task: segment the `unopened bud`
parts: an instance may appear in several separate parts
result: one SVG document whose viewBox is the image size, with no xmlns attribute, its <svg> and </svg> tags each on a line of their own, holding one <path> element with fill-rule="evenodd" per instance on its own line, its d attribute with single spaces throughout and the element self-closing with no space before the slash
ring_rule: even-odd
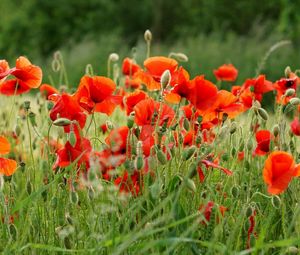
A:
<svg viewBox="0 0 300 255">
<path fill-rule="evenodd" d="M 192 147 L 186 148 L 183 152 L 183 153 L 182 157 L 184 161 L 185 161 L 191 158 L 192 157 L 196 150 L 196 146 L 190 146 Z"/>
<path fill-rule="evenodd" d="M 79 200 L 79 198 L 77 192 L 73 191 L 70 193 L 70 200 L 73 204 L 77 204 Z"/>
<path fill-rule="evenodd" d="M 239 195 L 239 188 L 237 186 L 233 186 L 231 189 L 231 195 L 235 198 L 237 198 Z"/>
<path fill-rule="evenodd" d="M 24 101 L 23 106 L 26 111 L 28 111 L 30 108 L 30 103 L 32 102 L 28 101 Z"/>
<path fill-rule="evenodd" d="M 15 134 L 18 136 L 21 134 L 21 129 L 19 125 L 17 124 L 14 129 Z"/>
<path fill-rule="evenodd" d="M 292 73 L 290 66 L 287 66 L 285 69 L 284 74 L 285 72 L 285 77 L 288 78 L 289 78 L 291 73 Z"/>
<path fill-rule="evenodd" d="M 258 111 L 259 116 L 264 120 L 267 121 L 268 119 L 268 114 L 266 110 L 262 108 L 259 108 Z"/>
<path fill-rule="evenodd" d="M 181 62 L 188 62 L 188 57 L 183 53 L 177 53 L 171 52 L 169 56 L 171 56 L 175 58 L 177 60 Z"/>
<path fill-rule="evenodd" d="M 195 182 L 191 179 L 189 178 L 185 178 L 184 181 L 185 186 L 191 191 L 194 192 L 196 192 L 197 189 L 196 188 Z"/>
<path fill-rule="evenodd" d="M 29 116 L 28 114 L 29 120 L 30 122 L 33 127 L 36 127 L 37 126 L 36 121 L 36 114 L 32 112 L 29 112 Z"/>
<path fill-rule="evenodd" d="M 148 29 L 147 29 L 144 34 L 144 37 L 145 41 L 150 42 L 152 39 L 152 34 L 150 30 Z"/>
<path fill-rule="evenodd" d="M 281 204 L 281 200 L 279 196 L 275 195 L 273 197 L 272 195 L 271 202 L 274 208 L 278 209 L 279 208 Z"/>
<path fill-rule="evenodd" d="M 119 59 L 119 55 L 115 53 L 111 53 L 109 56 L 109 60 L 113 62 L 117 62 Z"/>
<path fill-rule="evenodd" d="M 53 123 L 53 125 L 58 126 L 66 126 L 71 124 L 72 123 L 71 120 L 70 120 L 66 118 L 60 118 L 56 119 Z"/>
<path fill-rule="evenodd" d="M 76 145 L 77 139 L 75 134 L 74 131 L 70 131 L 69 135 L 69 139 L 68 140 L 72 146 L 73 147 Z"/>
<path fill-rule="evenodd" d="M 251 151 L 253 147 L 253 143 L 251 139 L 249 138 L 247 142 L 247 146 L 246 144 L 248 151 Z"/>
<path fill-rule="evenodd" d="M 198 164 L 197 162 L 193 162 L 193 164 L 192 162 L 189 168 L 188 175 L 189 178 L 193 178 L 196 174 L 197 172 L 197 168 Z"/>
<path fill-rule="evenodd" d="M 17 234 L 17 229 L 15 225 L 14 224 L 10 224 L 9 227 L 9 232 L 13 240 L 16 240 Z"/>
<path fill-rule="evenodd" d="M 293 96 L 295 93 L 295 89 L 291 88 L 290 88 L 286 90 L 285 95 L 285 96 L 290 97 L 288 96 Z"/>
<path fill-rule="evenodd" d="M 33 184 L 29 181 L 27 181 L 26 186 L 26 190 L 29 196 L 32 192 L 32 188 L 33 190 L 32 185 Z"/>
<path fill-rule="evenodd" d="M 166 88 L 169 84 L 171 80 L 171 74 L 169 70 L 165 70 L 161 76 L 161 78 L 160 82 L 163 88 Z"/>
<path fill-rule="evenodd" d="M 184 129 L 187 131 L 189 131 L 190 127 L 190 124 L 188 119 L 186 118 L 184 118 L 183 125 Z"/>
<path fill-rule="evenodd" d="M 249 207 L 247 208 L 245 214 L 247 215 L 245 216 L 249 218 L 253 213 L 253 208 L 251 206 L 247 206 Z"/>
<path fill-rule="evenodd" d="M 300 99 L 296 97 L 292 98 L 289 100 L 289 102 L 290 104 L 295 106 L 300 104 Z"/>
<path fill-rule="evenodd" d="M 159 162 L 163 165 L 165 165 L 167 162 L 167 158 L 165 154 L 159 149 L 156 150 L 156 155 Z"/>
<path fill-rule="evenodd" d="M 135 166 L 137 170 L 141 170 L 144 166 L 144 160 L 142 155 L 139 155 L 135 160 Z"/>
<path fill-rule="evenodd" d="M 299 254 L 300 251 L 299 248 L 298 248 L 295 246 L 291 246 L 286 249 L 286 253 L 284 254 Z"/>
<path fill-rule="evenodd" d="M 232 122 L 230 128 L 230 134 L 234 134 L 236 132 L 237 126 L 236 122 Z"/>
<path fill-rule="evenodd" d="M 272 129 L 272 134 L 273 132 L 274 137 L 277 137 L 279 133 L 280 129 L 279 130 L 279 125 L 277 124 L 275 124 Z"/>
</svg>

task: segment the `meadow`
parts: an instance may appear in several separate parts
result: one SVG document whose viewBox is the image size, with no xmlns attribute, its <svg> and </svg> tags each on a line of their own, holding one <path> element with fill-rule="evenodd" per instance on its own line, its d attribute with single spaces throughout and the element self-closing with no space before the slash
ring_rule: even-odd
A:
<svg viewBox="0 0 300 255">
<path fill-rule="evenodd" d="M 94 44 L 84 44 L 72 52 L 56 51 L 44 69 L 23 55 L 11 62 L 0 60 L 1 127 L 0 138 L 0 215 L 1 219 L 0 250 L 3 254 L 238 254 L 298 254 L 300 242 L 300 187 L 299 140 L 300 132 L 298 87 L 300 83 L 298 67 L 288 67 L 288 56 L 295 57 L 291 52 L 291 41 L 281 40 L 252 49 L 259 52 L 255 61 L 247 67 L 243 62 L 231 63 L 229 49 L 242 53 L 246 42 L 229 36 L 217 52 L 210 44 L 211 52 L 195 46 L 199 41 L 204 45 L 211 39 L 202 37 L 163 49 L 152 45 L 152 33 L 147 30 L 142 41 L 126 56 L 128 49 L 120 48 L 121 52 L 94 56 L 95 61 L 82 66 L 76 64 L 76 54 L 82 56 L 93 53 Z M 202 54 L 203 58 L 212 58 L 221 52 L 228 54 L 225 62 L 197 63 L 194 58 Z M 105 62 L 106 72 L 97 68 L 97 57 Z M 270 68 L 269 61 L 282 53 L 284 61 L 276 61 Z"/>
</svg>

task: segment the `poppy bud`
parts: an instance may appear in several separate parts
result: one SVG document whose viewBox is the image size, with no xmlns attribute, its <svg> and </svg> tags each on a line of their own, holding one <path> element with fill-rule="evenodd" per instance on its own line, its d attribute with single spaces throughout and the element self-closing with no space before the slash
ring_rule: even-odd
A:
<svg viewBox="0 0 300 255">
<path fill-rule="evenodd" d="M 196 150 L 196 146 L 191 146 L 191 147 L 184 149 L 183 154 L 182 156 L 184 161 L 188 160 L 189 159 L 192 157 Z"/>
<path fill-rule="evenodd" d="M 58 126 L 67 126 L 71 124 L 72 123 L 71 120 L 67 119 L 68 118 L 57 118 L 53 123 L 53 125 Z"/>
<path fill-rule="evenodd" d="M 169 57 L 172 57 L 181 62 L 188 62 L 188 57 L 183 53 L 179 53 L 171 52 L 169 55 Z"/>
<path fill-rule="evenodd" d="M 275 195 L 273 197 L 272 195 L 271 202 L 273 207 L 277 209 L 279 208 L 281 204 L 281 200 L 279 196 Z"/>
<path fill-rule="evenodd" d="M 26 186 L 26 190 L 29 196 L 32 192 L 32 187 L 33 189 L 32 184 L 30 181 L 27 181 Z"/>
<path fill-rule="evenodd" d="M 195 182 L 191 179 L 189 178 L 185 178 L 184 181 L 185 186 L 191 191 L 194 192 L 196 192 L 197 189 L 196 188 Z"/>
<path fill-rule="evenodd" d="M 286 90 L 284 95 L 287 97 L 292 96 L 295 94 L 295 89 L 291 88 L 290 88 Z"/>
<path fill-rule="evenodd" d="M 145 41 L 150 42 L 152 39 L 152 34 L 150 30 L 148 29 L 147 29 L 144 34 L 144 37 Z"/>
<path fill-rule="evenodd" d="M 64 240 L 64 244 L 66 249 L 71 249 L 72 247 L 71 242 L 69 237 L 65 237 Z"/>
<path fill-rule="evenodd" d="M 75 134 L 74 131 L 70 131 L 69 135 L 69 139 L 68 140 L 72 146 L 73 147 L 76 145 L 77 139 Z"/>
<path fill-rule="evenodd" d="M 286 249 L 286 253 L 284 254 L 299 254 L 299 250 L 300 251 L 297 247 L 293 246 L 291 246 Z"/>
<path fill-rule="evenodd" d="M 268 114 L 266 110 L 262 108 L 258 108 L 258 113 L 261 118 L 266 121 L 268 120 Z"/>
<path fill-rule="evenodd" d="M 119 59 L 119 55 L 115 53 L 111 53 L 109 56 L 109 60 L 113 62 L 117 62 Z"/>
<path fill-rule="evenodd" d="M 293 105 L 290 103 L 288 103 L 285 107 L 283 112 L 285 113 L 283 114 L 288 114 L 290 112 L 294 110 L 294 105 Z"/>
<path fill-rule="evenodd" d="M 51 205 L 53 209 L 56 209 L 57 208 L 58 200 L 57 202 L 57 197 L 53 197 L 51 200 Z"/>
<path fill-rule="evenodd" d="M 229 159 L 229 154 L 228 153 L 224 153 L 222 156 L 222 160 L 224 161 L 228 161 Z M 235 153 L 234 154 L 235 156 Z"/>
<path fill-rule="evenodd" d="M 70 199 L 71 203 L 76 204 L 78 203 L 79 199 L 77 192 L 73 191 L 70 193 Z"/>
<path fill-rule="evenodd" d="M 24 101 L 23 106 L 26 111 L 28 111 L 30 108 L 30 103 L 32 102 L 28 101 Z"/>
<path fill-rule="evenodd" d="M 16 240 L 17 236 L 17 229 L 15 225 L 14 224 L 10 224 L 9 227 L 9 233 L 13 240 Z"/>
<path fill-rule="evenodd" d="M 196 174 L 197 173 L 197 169 L 198 163 L 196 162 L 192 162 L 190 166 L 189 167 L 188 176 L 189 178 L 193 178 Z"/>
<path fill-rule="evenodd" d="M 291 70 L 290 66 L 287 66 L 285 69 L 284 74 L 285 72 L 285 77 L 288 78 L 289 78 L 292 71 Z"/>
<path fill-rule="evenodd" d="M 236 122 L 232 122 L 230 128 L 230 134 L 234 134 L 236 131 L 237 127 L 237 123 Z"/>
<path fill-rule="evenodd" d="M 141 170 L 144 166 L 144 160 L 142 155 L 139 155 L 135 160 L 135 166 L 137 170 Z"/>
<path fill-rule="evenodd" d="M 235 147 L 232 147 L 231 152 L 230 152 L 232 157 L 235 157 L 236 153 L 236 151 Z"/>
<path fill-rule="evenodd" d="M 71 225 L 73 225 L 73 220 L 68 212 L 67 214 L 66 212 L 65 216 L 66 222 Z"/>
<path fill-rule="evenodd" d="M 202 138 L 201 133 L 199 133 L 196 138 L 196 141 L 195 141 L 198 146 L 202 141 Z"/>
<path fill-rule="evenodd" d="M 152 170 L 157 169 L 157 162 L 155 158 L 151 156 L 148 158 L 148 164 L 150 169 Z"/>
<path fill-rule="evenodd" d="M 91 64 L 87 64 L 85 70 L 85 74 L 89 76 L 93 76 L 94 74 L 93 68 Z"/>
<path fill-rule="evenodd" d="M 240 152 L 244 150 L 244 144 L 245 146 L 244 141 L 241 141 L 240 145 L 239 143 L 239 147 L 238 151 L 240 151 Z"/>
<path fill-rule="evenodd" d="M 248 206 L 245 213 L 246 217 L 249 218 L 253 213 L 253 208 L 250 206 Z"/>
<path fill-rule="evenodd" d="M 257 108 L 261 108 L 261 105 L 259 101 L 255 100 L 253 104 L 253 107 L 259 109 Z"/>
<path fill-rule="evenodd" d="M 96 173 L 95 173 L 94 169 L 90 169 L 88 172 L 88 180 L 91 182 L 95 181 L 97 177 Z"/>
<path fill-rule="evenodd" d="M 231 189 L 231 195 L 235 198 L 237 198 L 239 195 L 239 188 L 237 186 L 233 186 Z"/>
<path fill-rule="evenodd" d="M 162 87 L 162 88 L 166 88 L 169 84 L 171 80 L 171 74 L 169 70 L 165 70 L 161 76 L 160 82 Z"/>
<path fill-rule="evenodd" d="M 131 114 L 135 112 L 132 112 L 127 119 L 127 126 L 130 130 L 133 126 L 134 124 L 134 114 Z"/>
<path fill-rule="evenodd" d="M 296 97 L 292 98 L 289 100 L 289 102 L 290 104 L 296 106 L 300 104 L 300 99 Z"/>
<path fill-rule="evenodd" d="M 167 162 L 167 158 L 165 154 L 159 149 L 156 150 L 156 155 L 159 162 L 163 165 L 165 165 Z"/>
<path fill-rule="evenodd" d="M 277 137 L 279 133 L 280 129 L 279 131 L 279 125 L 277 124 L 275 124 L 272 129 L 272 132 L 275 137 Z"/>
<path fill-rule="evenodd" d="M 54 105 L 54 103 L 50 101 L 48 102 L 47 103 L 47 108 L 49 112 L 53 107 Z"/>
<path fill-rule="evenodd" d="M 151 197 L 155 200 L 159 197 L 160 191 L 160 186 L 158 182 L 156 182 L 150 186 L 150 193 Z"/>
<path fill-rule="evenodd" d="M 17 124 L 14 129 L 15 134 L 18 136 L 21 134 L 21 129 L 19 125 Z"/>
<path fill-rule="evenodd" d="M 184 117 L 183 126 L 186 131 L 189 131 L 190 125 L 189 121 L 186 117 L 185 119 Z"/>
<path fill-rule="evenodd" d="M 29 120 L 32 126 L 36 127 L 37 126 L 36 121 L 36 117 L 35 119 L 36 115 L 36 114 L 32 112 L 29 112 L 29 116 L 28 114 Z"/>
</svg>

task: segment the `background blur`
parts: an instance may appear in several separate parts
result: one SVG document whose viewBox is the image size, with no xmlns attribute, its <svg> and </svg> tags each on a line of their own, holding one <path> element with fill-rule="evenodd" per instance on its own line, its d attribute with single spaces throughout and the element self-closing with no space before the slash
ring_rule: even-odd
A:
<svg viewBox="0 0 300 255">
<path fill-rule="evenodd" d="M 53 53 L 57 50 L 62 51 L 71 83 L 77 85 L 80 77 L 84 74 L 86 64 L 91 63 L 97 74 L 106 74 L 106 60 L 111 51 L 119 54 L 121 59 L 126 56 L 132 56 L 133 48 L 136 52 L 140 65 L 145 57 L 145 45 L 143 37 L 144 31 L 149 28 L 153 34 L 153 40 L 152 55 L 167 55 L 172 51 L 185 53 L 189 58 L 189 62 L 184 64 L 192 75 L 205 73 L 206 77 L 214 80 L 212 70 L 224 63 L 232 63 L 240 70 L 238 84 L 246 78 L 255 76 L 257 66 L 271 46 L 281 40 L 291 40 L 292 44 L 284 46 L 275 50 L 265 64 L 263 71 L 271 81 L 283 77 L 284 69 L 289 64 L 293 70 L 300 68 L 299 58 L 300 50 L 300 1 L 286 0 L 251 1 L 247 0 L 186 0 L 182 1 L 166 0 L 19 0 L 0 0 L 0 58 L 8 59 L 12 66 L 15 58 L 20 55 L 26 55 L 33 62 L 41 65 L 50 71 Z"/>
</svg>

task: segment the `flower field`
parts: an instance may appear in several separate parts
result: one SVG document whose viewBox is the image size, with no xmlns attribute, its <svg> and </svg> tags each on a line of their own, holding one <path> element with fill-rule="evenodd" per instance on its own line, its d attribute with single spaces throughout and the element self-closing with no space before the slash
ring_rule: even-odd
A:
<svg viewBox="0 0 300 255">
<path fill-rule="evenodd" d="M 169 56 L 151 56 L 152 34 L 148 29 L 145 33 L 147 52 L 143 63 L 137 63 L 135 55 L 122 59 L 114 52 L 107 59 L 107 76 L 96 75 L 99 70 L 89 64 L 78 84 L 69 85 L 67 72 L 60 52 L 55 52 L 52 63 L 52 74 L 48 79 L 51 84 L 45 83 L 42 69 L 23 56 L 19 57 L 14 64 L 0 59 L 1 128 L 0 137 L 0 215 L 1 219 L 0 250 L 3 254 L 245 254 L 298 254 L 300 242 L 300 155 L 299 140 L 300 132 L 298 87 L 300 83 L 299 72 L 288 67 L 282 71 L 282 76 L 273 82 L 262 73 L 247 79 L 241 84 L 235 84 L 239 72 L 233 64 L 227 63 L 212 70 L 216 80 L 208 80 L 200 73 L 193 78 L 181 64 L 189 59 L 185 54 L 172 52 Z M 273 99 L 266 104 L 264 100 L 266 94 Z"/>
</svg>

